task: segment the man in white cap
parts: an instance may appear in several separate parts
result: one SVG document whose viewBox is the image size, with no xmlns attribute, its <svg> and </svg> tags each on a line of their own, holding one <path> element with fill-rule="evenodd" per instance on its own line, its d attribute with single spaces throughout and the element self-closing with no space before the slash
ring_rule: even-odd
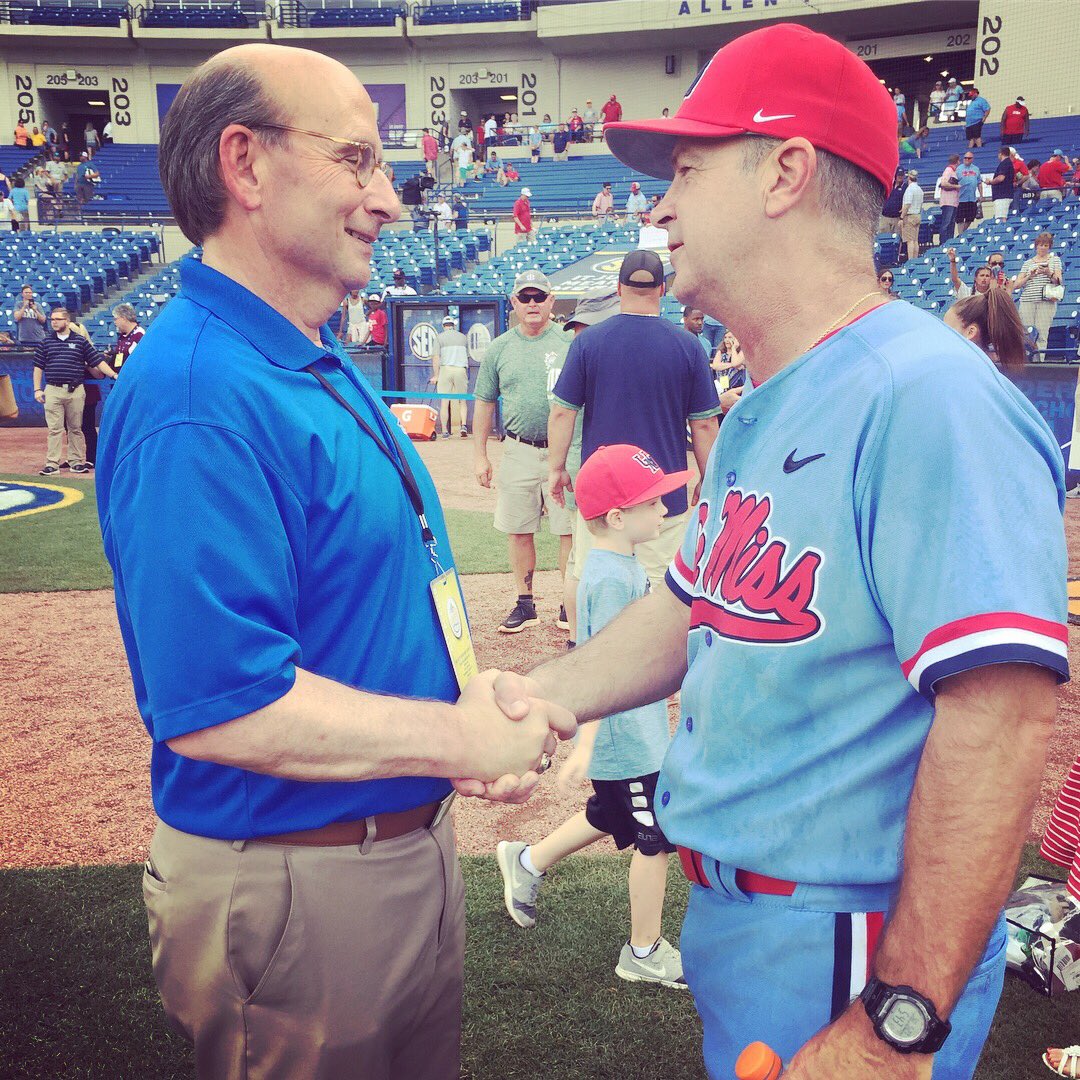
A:
<svg viewBox="0 0 1080 1080">
<path fill-rule="evenodd" d="M 906 173 L 907 181 L 902 201 L 902 211 L 900 233 L 902 242 L 906 247 L 906 258 L 910 260 L 919 256 L 919 234 L 924 198 L 924 191 L 918 183 L 918 170 L 911 169 Z"/>
<path fill-rule="evenodd" d="M 1015 145 L 1027 138 L 1029 134 L 1030 114 L 1023 96 L 1018 96 L 1013 104 L 1007 105 L 1002 114 L 1000 124 L 1000 140 L 1003 145 Z"/>
<path fill-rule="evenodd" d="M 526 242 L 531 242 L 533 238 L 531 211 L 531 201 L 532 193 L 529 187 L 522 187 L 519 198 L 515 202 L 513 208 L 514 230 L 516 237 L 523 237 Z"/>
<path fill-rule="evenodd" d="M 640 185 L 637 181 L 631 183 L 631 189 L 626 204 L 626 212 L 627 222 L 636 221 L 640 223 L 647 209 L 648 204 L 644 195 L 641 191 Z"/>
<path fill-rule="evenodd" d="M 394 269 L 392 277 L 392 284 L 386 288 L 386 295 L 395 296 L 402 296 L 417 295 L 416 289 L 409 285 L 404 270 L 400 267 Z"/>
<path fill-rule="evenodd" d="M 458 330 L 454 316 L 448 313 L 442 320 L 442 331 L 437 337 L 432 359 L 432 375 L 429 382 L 436 387 L 437 393 L 463 395 L 468 393 L 468 338 Z M 466 403 L 462 400 L 443 400 L 440 405 L 443 438 L 448 439 L 454 426 L 459 428 L 461 438 L 468 438 L 466 422 Z"/>
<path fill-rule="evenodd" d="M 661 587 L 620 613 L 596 638 L 535 670 L 528 689 L 564 704 L 582 723 L 680 692 L 680 721 L 657 781 L 656 817 L 693 884 L 680 944 L 684 971 L 701 1016 L 708 1075 L 728 1080 L 744 1044 L 760 1038 L 782 1056 L 785 1080 L 924 1080 L 971 1080 L 994 1014 L 1004 978 L 1006 935 L 1000 909 L 1010 890 L 1043 772 L 1058 682 L 1068 677 L 1062 456 L 1056 440 L 1031 404 L 966 342 L 929 313 L 880 294 L 871 251 L 878 218 L 898 163 L 895 104 L 872 70 L 843 45 L 799 25 L 778 24 L 736 38 L 710 60 L 672 118 L 608 124 L 604 134 L 615 157 L 639 172 L 672 181 L 652 220 L 667 231 L 677 297 L 724 321 L 746 349 L 748 392 L 730 409 L 708 464 L 697 509 Z M 522 679 L 497 680 L 496 696 L 520 696 Z M 995 432 L 995 470 L 985 470 L 986 431 Z"/>
</svg>

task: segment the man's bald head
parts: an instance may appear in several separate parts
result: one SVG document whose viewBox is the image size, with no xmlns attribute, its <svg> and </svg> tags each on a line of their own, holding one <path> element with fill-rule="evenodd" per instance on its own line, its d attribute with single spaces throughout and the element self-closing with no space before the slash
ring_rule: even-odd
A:
<svg viewBox="0 0 1080 1080">
<path fill-rule="evenodd" d="M 333 130 L 346 116 L 375 122 L 370 99 L 355 76 L 340 62 L 310 50 L 275 45 L 250 43 L 223 50 L 195 70 L 183 84 L 162 125 L 158 165 L 165 191 L 180 228 L 193 242 L 201 244 L 222 226 L 228 196 L 219 169 L 219 146 L 222 132 L 233 123 L 258 131 L 260 139 L 269 146 L 280 145 L 287 135 L 269 125 L 290 125 L 319 131 L 329 126 L 333 134 L 358 138 L 348 130 Z"/>
</svg>

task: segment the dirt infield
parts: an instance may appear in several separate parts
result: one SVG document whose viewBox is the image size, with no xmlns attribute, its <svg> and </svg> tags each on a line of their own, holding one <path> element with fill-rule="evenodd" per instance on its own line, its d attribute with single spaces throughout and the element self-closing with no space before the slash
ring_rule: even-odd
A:
<svg viewBox="0 0 1080 1080">
<path fill-rule="evenodd" d="M 124 862 L 143 858 L 153 822 L 148 780 L 149 741 L 137 713 L 110 592 L 8 594 L 0 598 L 0 661 L 4 675 L 0 712 L 0 833 L 0 868 Z M 495 628 L 513 601 L 510 575 L 474 575 L 463 581 L 481 666 L 523 670 L 562 650 L 567 637 L 552 624 L 560 601 L 558 573 L 538 573 L 536 587 L 542 625 L 515 638 L 497 634 Z M 500 837 L 536 838 L 580 807 L 586 788 L 566 797 L 550 776 L 532 801 L 524 808 L 504 808 L 460 800 L 456 811 L 462 851 L 473 853 L 490 852 Z M 421 448 L 447 505 L 470 509 L 491 509 L 494 495 L 478 488 L 472 474 L 472 445 L 456 439 Z M 1061 712 L 1030 838 L 1038 840 L 1055 794 L 1080 745 L 1080 690 L 1072 683 L 1061 690 Z M 37 430 L 0 432 L 0 472 L 36 473 L 45 433 Z M 1080 573 L 1080 507 L 1070 502 L 1066 516 L 1072 577 Z M 1070 656 L 1074 671 L 1080 672 L 1080 627 L 1070 628 Z M 501 447 L 491 447 L 496 466 Z"/>
</svg>

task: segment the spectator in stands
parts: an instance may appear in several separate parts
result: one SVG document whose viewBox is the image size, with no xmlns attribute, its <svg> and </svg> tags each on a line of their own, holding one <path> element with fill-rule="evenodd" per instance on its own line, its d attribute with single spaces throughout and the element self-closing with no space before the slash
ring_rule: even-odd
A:
<svg viewBox="0 0 1080 1080">
<path fill-rule="evenodd" d="M 114 325 L 119 335 L 117 343 L 108 350 L 106 356 L 111 366 L 119 374 L 137 346 L 145 334 L 144 328 L 139 325 L 137 313 L 131 303 L 119 303 L 112 310 Z"/>
<path fill-rule="evenodd" d="M 3 172 L 0 168 L 0 198 L 4 198 L 10 196 L 11 185 L 7 176 Z"/>
<path fill-rule="evenodd" d="M 1012 283 L 1012 289 L 1019 292 L 1019 315 L 1024 327 L 1034 327 L 1037 337 L 1037 344 L 1044 360 L 1048 334 L 1061 297 L 1057 293 L 1062 284 L 1063 269 L 1061 260 L 1052 250 L 1054 236 L 1045 230 L 1037 236 L 1035 243 L 1036 253 L 1024 263 L 1020 273 Z"/>
<path fill-rule="evenodd" d="M 513 216 L 515 237 L 521 237 L 527 242 L 531 242 L 533 235 L 531 212 L 531 201 L 532 194 L 529 187 L 522 187 L 519 198 L 515 202 L 513 208 Z"/>
<path fill-rule="evenodd" d="M 1040 160 L 1034 158 L 1025 162 L 1026 173 L 1020 183 L 1020 188 L 1018 195 L 1021 201 L 1031 204 L 1038 200 L 1041 191 L 1038 179 L 1038 174 L 1042 164 Z"/>
<path fill-rule="evenodd" d="M 537 126 L 533 125 L 529 127 L 527 138 L 530 152 L 531 164 L 539 164 L 541 156 L 542 137 Z"/>
<path fill-rule="evenodd" d="M 13 318 L 16 325 L 17 337 L 20 344 L 36 344 L 46 338 L 46 315 L 37 300 L 32 286 L 28 284 L 22 286 L 20 298 L 13 309 Z"/>
<path fill-rule="evenodd" d="M 659 315 L 665 284 L 663 263 L 656 252 L 641 248 L 624 256 L 619 273 L 620 313 L 574 340 L 553 393 L 553 405 L 548 425 L 550 491 L 559 505 L 570 479 L 566 466 L 578 411 L 583 410 L 581 464 L 603 445 L 633 444 L 648 452 L 666 472 L 686 469 L 686 430 L 689 423 L 700 485 L 718 430 L 719 402 L 706 356 L 696 338 Z M 659 538 L 637 547 L 636 554 L 654 589 L 662 587 L 664 575 L 685 533 L 688 510 L 687 491 L 683 488 L 663 498 L 667 513 Z M 591 546 L 583 528 L 574 527 L 575 574 L 579 579 Z"/>
<path fill-rule="evenodd" d="M 921 159 L 926 149 L 929 139 L 929 129 L 924 126 L 919 129 L 917 133 L 910 138 L 910 143 L 917 158 Z"/>
<path fill-rule="evenodd" d="M 981 171 L 975 163 L 973 151 L 969 150 L 964 154 L 962 163 L 956 174 L 959 185 L 959 197 L 957 213 L 957 234 L 961 234 L 979 217 L 979 190 L 982 180 Z"/>
<path fill-rule="evenodd" d="M 960 279 L 958 259 L 956 249 L 949 247 L 946 252 L 950 263 L 950 280 L 953 287 L 953 295 L 956 300 L 964 299 L 972 295 L 986 293 L 993 284 L 995 274 L 989 266 L 979 266 L 974 275 L 971 287 Z"/>
<path fill-rule="evenodd" d="M 982 128 L 986 117 L 990 111 L 990 104 L 980 93 L 977 87 L 971 87 L 970 96 L 965 115 L 965 134 L 968 140 L 969 148 L 982 147 Z"/>
<path fill-rule="evenodd" d="M 340 311 L 338 337 L 343 342 L 348 342 L 354 344 L 365 344 L 370 333 L 365 306 L 365 299 L 358 287 L 347 293 L 342 303 Z"/>
<path fill-rule="evenodd" d="M 30 145 L 30 134 L 21 119 L 18 120 L 14 129 L 14 145 L 18 147 L 25 148 Z"/>
<path fill-rule="evenodd" d="M 878 284 L 883 294 L 890 298 L 894 298 L 898 295 L 895 291 L 894 286 L 895 277 L 892 269 L 886 268 L 881 271 L 878 276 Z"/>
<path fill-rule="evenodd" d="M 429 380 L 439 394 L 468 394 L 468 371 L 469 357 L 467 336 L 458 330 L 454 316 L 448 313 L 442 320 L 442 332 L 437 335 L 432 358 L 432 375 Z M 454 427 L 458 427 L 461 439 L 467 438 L 469 434 L 466 423 L 466 402 L 462 400 L 442 400 L 440 406 L 442 437 L 448 440 Z"/>
<path fill-rule="evenodd" d="M 570 138 L 570 134 L 565 124 L 560 123 L 552 138 L 554 160 L 557 162 L 565 162 L 567 159 L 567 148 Z"/>
<path fill-rule="evenodd" d="M 585 133 L 584 122 L 577 109 L 572 108 L 567 124 L 570 135 L 571 141 L 575 143 L 581 143 L 585 141 Z"/>
<path fill-rule="evenodd" d="M 684 329 L 695 337 L 701 346 L 707 358 L 710 358 L 710 349 L 704 336 L 704 312 L 687 304 L 682 310 L 682 322 Z"/>
<path fill-rule="evenodd" d="M 898 233 L 902 211 L 902 205 L 907 179 L 903 171 L 898 171 L 894 181 L 894 185 L 884 202 L 879 227 L 879 232 L 894 234 Z"/>
<path fill-rule="evenodd" d="M 592 205 L 592 214 L 600 220 L 606 220 L 613 217 L 613 211 L 614 201 L 612 191 L 612 185 L 610 181 L 603 183 L 601 188 L 594 198 Z"/>
<path fill-rule="evenodd" d="M 549 140 L 556 129 L 556 125 L 552 121 L 550 114 L 545 113 L 540 124 L 540 131 L 545 140 Z"/>
<path fill-rule="evenodd" d="M 6 222 L 9 223 L 9 229 L 15 231 L 17 227 L 15 221 L 15 208 L 8 192 L 4 192 L 0 197 L 0 225 Z"/>
<path fill-rule="evenodd" d="M 517 183 L 520 179 L 520 175 L 514 162 L 510 161 L 505 164 L 503 171 L 504 185 L 511 183 Z"/>
<path fill-rule="evenodd" d="M 930 94 L 930 116 L 936 122 L 940 120 L 941 108 L 945 99 L 945 90 L 942 82 L 939 80 L 934 83 L 933 89 Z"/>
<path fill-rule="evenodd" d="M 86 460 L 86 445 L 83 433 L 83 414 L 86 395 L 84 385 L 89 373 L 102 377 L 116 378 L 116 374 L 88 340 L 72 332 L 68 312 L 64 307 L 56 307 L 49 313 L 52 332 L 38 343 L 35 351 L 33 376 L 35 400 L 44 405 L 48 433 L 46 462 L 39 475 L 53 475 L 59 471 L 64 433 L 67 433 L 69 461 L 72 473 L 79 474 L 90 471 Z"/>
<path fill-rule="evenodd" d="M 63 161 L 68 163 L 71 159 L 71 140 L 70 133 L 67 122 L 63 121 L 60 126 L 58 146 Z"/>
<path fill-rule="evenodd" d="M 67 176 L 67 172 L 63 163 L 57 155 L 51 158 L 45 165 L 45 170 L 49 178 L 53 192 L 58 198 L 62 196 L 62 188 Z"/>
<path fill-rule="evenodd" d="M 1004 288 L 1008 292 L 1011 288 L 1011 283 L 1006 274 L 1005 269 L 1005 259 L 1002 252 L 998 251 L 990 254 L 987 260 L 987 266 L 991 273 L 992 281 L 992 285 Z"/>
<path fill-rule="evenodd" d="M 943 119 L 950 120 L 955 120 L 959 111 L 959 106 L 963 96 L 963 89 L 958 83 L 955 77 L 949 77 L 943 108 Z"/>
<path fill-rule="evenodd" d="M 498 145 L 497 134 L 498 125 L 494 114 L 490 114 L 483 123 L 484 141 L 486 147 L 489 147 Z"/>
<path fill-rule="evenodd" d="M 475 473 L 480 486 L 490 489 L 494 475 L 487 451 L 496 402 L 500 400 L 506 434 L 498 480 L 494 527 L 508 536 L 509 558 L 517 593 L 515 606 L 497 630 L 513 635 L 539 623 L 533 593 L 533 577 L 536 561 L 535 534 L 540 528 L 543 509 L 548 508 L 548 529 L 560 539 L 560 570 L 565 577 L 571 542 L 572 523 L 563 506 L 552 502 L 548 482 L 548 418 L 552 403 L 551 390 L 560 374 L 572 338 L 552 322 L 554 295 L 548 278 L 538 270 L 526 270 L 517 276 L 510 299 L 518 323 L 491 343 L 478 371 L 474 392 Z M 568 629 L 564 610 L 556 623 Z"/>
<path fill-rule="evenodd" d="M 48 161 L 56 157 L 57 137 L 56 129 L 49 124 L 47 120 L 42 122 L 42 133 L 45 137 L 45 147 Z"/>
<path fill-rule="evenodd" d="M 907 175 L 907 182 L 902 199 L 900 232 L 902 244 L 906 250 L 905 259 L 913 259 L 919 256 L 919 232 L 921 224 L 924 199 L 924 191 L 918 183 L 918 170 L 908 170 Z"/>
<path fill-rule="evenodd" d="M 612 93 L 609 99 L 601 108 L 601 115 L 604 124 L 616 122 L 622 119 L 623 110 L 621 105 L 618 101 L 615 93 Z"/>
<path fill-rule="evenodd" d="M 12 219 L 13 231 L 31 231 L 29 207 L 29 193 L 24 179 L 18 178 L 13 181 L 11 193 L 11 198 L 14 208 L 14 215 Z"/>
<path fill-rule="evenodd" d="M 469 221 L 469 208 L 462 195 L 458 193 L 453 196 L 453 218 L 456 230 L 461 231 L 468 229 Z"/>
<path fill-rule="evenodd" d="M 1021 142 L 1029 136 L 1030 114 L 1023 96 L 1018 96 L 1013 104 L 1007 105 L 1002 114 L 1000 122 L 1000 136 L 1002 144 L 1016 144 Z"/>
<path fill-rule="evenodd" d="M 1000 222 L 1006 221 L 1011 207 L 1014 194 L 1016 172 L 1012 160 L 1010 148 L 1004 144 L 999 151 L 998 165 L 994 175 L 989 182 L 993 190 L 993 205 L 995 219 Z"/>
<path fill-rule="evenodd" d="M 94 184 L 100 180 L 100 173 L 91 165 L 89 153 L 84 151 L 80 156 L 80 162 L 75 171 L 75 195 L 80 208 L 94 198 Z"/>
<path fill-rule="evenodd" d="M 465 186 L 466 182 L 473 176 L 474 164 L 474 151 L 471 137 L 459 136 L 455 141 L 455 159 L 457 166 L 455 181 L 455 186 Z"/>
<path fill-rule="evenodd" d="M 453 212 L 444 194 L 440 192 L 435 201 L 431 204 L 431 208 L 437 216 L 440 225 L 447 225 L 453 220 Z"/>
<path fill-rule="evenodd" d="M 1040 188 L 1040 199 L 1059 201 L 1063 198 L 1066 179 L 1071 170 L 1068 160 L 1063 150 L 1057 148 L 1053 154 L 1038 170 L 1038 180 Z"/>
<path fill-rule="evenodd" d="M 644 195 L 641 191 L 639 183 L 635 181 L 631 183 L 630 193 L 625 206 L 627 222 L 636 221 L 640 223 L 648 207 L 648 203 Z"/>
<path fill-rule="evenodd" d="M 33 176 L 33 183 L 36 195 L 37 209 L 37 218 L 39 223 L 54 223 L 58 221 L 60 216 L 60 185 L 55 183 L 46 170 L 44 166 L 38 166 L 35 170 Z"/>
<path fill-rule="evenodd" d="M 721 424 L 724 416 L 741 396 L 744 390 L 746 377 L 745 366 L 745 355 L 738 340 L 730 330 L 726 330 L 722 338 L 721 343 L 710 365 L 721 408 Z"/>
<path fill-rule="evenodd" d="M 83 134 L 85 147 L 88 158 L 92 160 L 100 146 L 100 138 L 98 132 L 91 121 L 87 121 Z"/>
<path fill-rule="evenodd" d="M 392 284 L 386 288 L 386 295 L 397 296 L 413 296 L 417 295 L 417 290 L 408 284 L 404 270 L 399 267 L 394 269 L 392 276 Z"/>
<path fill-rule="evenodd" d="M 980 347 L 997 364 L 1007 369 L 1018 370 L 1023 368 L 1026 352 L 1026 330 L 1006 290 L 992 287 L 985 292 L 972 295 L 955 303 L 944 316 L 945 323 Z"/>
<path fill-rule="evenodd" d="M 893 94 L 893 99 L 897 114 L 897 118 L 898 136 L 902 136 L 908 128 L 908 120 L 906 110 L 906 98 L 903 92 L 900 88 L 896 88 Z"/>
<path fill-rule="evenodd" d="M 960 159 L 959 155 L 951 154 L 938 182 L 941 213 L 939 221 L 939 244 L 947 243 L 954 235 L 959 199 L 959 184 L 957 178 L 957 172 Z"/>
<path fill-rule="evenodd" d="M 370 293 L 367 298 L 368 318 L 368 343 L 379 346 L 385 346 L 387 342 L 387 316 L 382 297 L 379 293 Z"/>
<path fill-rule="evenodd" d="M 471 134 L 473 126 L 466 110 L 461 110 L 459 116 L 457 127 L 459 132 L 467 132 Z"/>
<path fill-rule="evenodd" d="M 490 149 L 484 164 L 484 176 L 489 177 L 497 181 L 500 174 L 503 173 L 503 165 L 495 149 Z"/>
<path fill-rule="evenodd" d="M 102 130 L 102 145 L 112 144 L 113 140 L 113 125 L 111 119 L 106 121 L 106 122 Z"/>
<path fill-rule="evenodd" d="M 39 149 L 45 146 L 47 140 L 45 134 L 44 136 L 36 125 L 32 129 L 30 139 L 32 146 Z"/>
<path fill-rule="evenodd" d="M 421 140 L 421 147 L 427 175 L 437 180 L 438 142 L 435 138 L 425 126 Z"/>
<path fill-rule="evenodd" d="M 585 127 L 586 140 L 592 141 L 594 137 L 594 130 L 599 120 L 599 116 L 594 107 L 591 99 L 586 99 L 584 112 L 582 117 Z"/>
</svg>

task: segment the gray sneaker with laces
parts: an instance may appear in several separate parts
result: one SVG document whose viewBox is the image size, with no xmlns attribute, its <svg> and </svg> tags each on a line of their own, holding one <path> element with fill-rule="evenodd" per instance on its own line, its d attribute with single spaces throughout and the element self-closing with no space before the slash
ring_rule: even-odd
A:
<svg viewBox="0 0 1080 1080">
<path fill-rule="evenodd" d="M 688 989 L 683 972 L 680 952 L 665 939 L 661 937 L 651 953 L 646 958 L 639 958 L 635 956 L 629 942 L 623 946 L 615 972 L 617 976 L 626 981 L 633 982 L 655 983 L 666 987 L 684 990 Z"/>
<path fill-rule="evenodd" d="M 544 875 L 532 875 L 522 867 L 519 858 L 521 852 L 527 847 L 526 843 L 501 841 L 497 846 L 497 860 L 504 884 L 504 900 L 507 911 L 515 923 L 525 929 L 535 926 L 537 916 L 535 901 Z"/>
</svg>

